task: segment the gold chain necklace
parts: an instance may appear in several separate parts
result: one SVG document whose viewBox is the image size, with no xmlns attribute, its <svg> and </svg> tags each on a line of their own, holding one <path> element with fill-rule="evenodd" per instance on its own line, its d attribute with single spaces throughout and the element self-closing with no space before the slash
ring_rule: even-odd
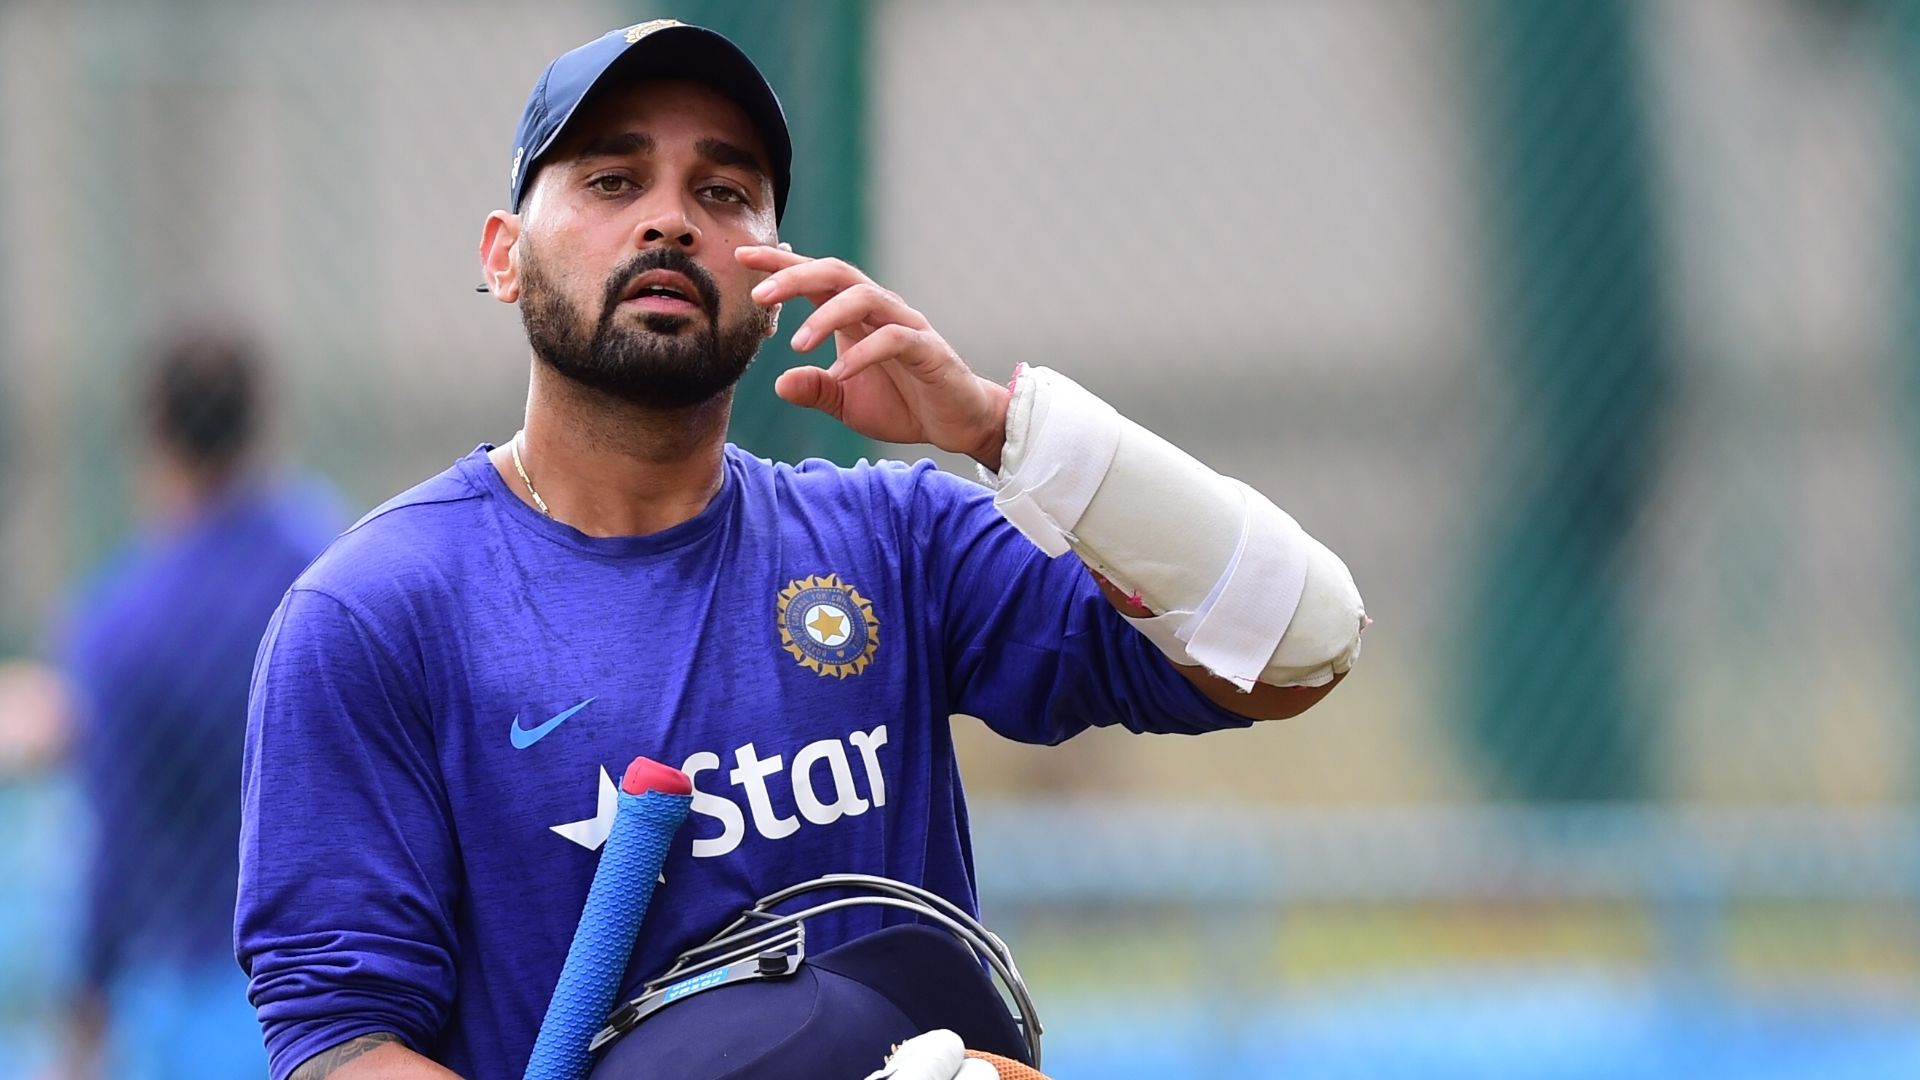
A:
<svg viewBox="0 0 1920 1080">
<path fill-rule="evenodd" d="M 524 428 L 516 433 L 510 447 L 512 461 L 519 476 L 525 485 L 536 508 L 545 516 L 551 518 L 552 514 L 544 500 L 535 488 L 523 463 L 521 453 L 521 443 L 524 437 Z"/>
</svg>

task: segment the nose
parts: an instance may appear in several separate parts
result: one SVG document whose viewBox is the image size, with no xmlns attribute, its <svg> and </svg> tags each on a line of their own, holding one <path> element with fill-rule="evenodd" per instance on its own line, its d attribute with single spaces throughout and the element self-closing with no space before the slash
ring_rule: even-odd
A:
<svg viewBox="0 0 1920 1080">
<path fill-rule="evenodd" d="M 636 226 L 639 247 L 674 246 L 690 252 L 698 246 L 701 233 L 683 201 L 677 198 L 662 198 L 653 201 L 646 214 Z"/>
</svg>

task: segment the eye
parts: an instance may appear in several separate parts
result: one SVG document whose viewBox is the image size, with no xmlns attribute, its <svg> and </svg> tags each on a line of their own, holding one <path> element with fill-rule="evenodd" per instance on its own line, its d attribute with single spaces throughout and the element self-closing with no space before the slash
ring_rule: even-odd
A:
<svg viewBox="0 0 1920 1080">
<path fill-rule="evenodd" d="M 748 201 L 744 193 L 728 185 L 714 184 L 702 188 L 702 193 L 708 197 L 721 202 L 745 205 Z"/>
<path fill-rule="evenodd" d="M 609 195 L 618 194 L 636 185 L 628 178 L 616 173 L 597 176 L 587 181 L 587 187 L 596 192 Z"/>
</svg>

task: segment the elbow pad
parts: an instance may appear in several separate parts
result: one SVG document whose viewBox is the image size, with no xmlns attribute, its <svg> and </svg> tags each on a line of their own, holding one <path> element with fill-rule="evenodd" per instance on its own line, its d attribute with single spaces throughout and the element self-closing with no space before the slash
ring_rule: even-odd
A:
<svg viewBox="0 0 1920 1080">
<path fill-rule="evenodd" d="M 1246 691 L 1256 682 L 1285 686 L 1321 686 L 1352 667 L 1368 620 L 1350 574 L 1342 561 L 1264 496 L 1237 480 L 1220 475 L 1153 433 L 1119 415 L 1111 406 L 1056 371 L 1024 365 L 1016 372 L 1001 471 L 982 478 L 997 491 L 995 506 L 1018 530 L 1051 557 L 1073 551 L 1101 575 L 1159 615 L 1130 621 L 1176 663 L 1200 666 Z"/>
</svg>

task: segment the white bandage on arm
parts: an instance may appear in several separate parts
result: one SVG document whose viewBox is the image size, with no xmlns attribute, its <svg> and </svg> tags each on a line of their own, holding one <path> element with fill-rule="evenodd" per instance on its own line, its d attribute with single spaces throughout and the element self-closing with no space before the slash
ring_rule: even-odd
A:
<svg viewBox="0 0 1920 1080">
<path fill-rule="evenodd" d="M 1343 562 L 1264 496 L 1236 480 L 1220 475 L 1146 429 L 1124 418 L 1100 399 L 1050 368 L 1023 367 L 1016 377 L 1000 474 L 982 474 L 999 491 L 994 504 L 1012 524 L 1050 556 L 1072 550 L 1109 581 L 1160 615 L 1130 621 L 1176 663 L 1198 665 L 1248 691 L 1257 682 L 1286 686 L 1321 686 L 1353 666 L 1367 619 L 1358 593 Z"/>
</svg>

